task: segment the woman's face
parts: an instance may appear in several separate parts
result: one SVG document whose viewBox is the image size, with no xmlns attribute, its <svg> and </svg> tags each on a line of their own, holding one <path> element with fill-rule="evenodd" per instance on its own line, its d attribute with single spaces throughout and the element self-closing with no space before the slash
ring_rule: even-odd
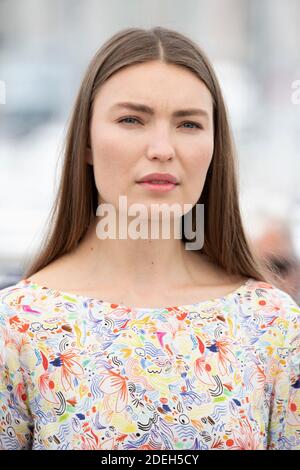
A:
<svg viewBox="0 0 300 470">
<path fill-rule="evenodd" d="M 87 162 L 93 165 L 95 181 L 99 196 L 98 203 L 110 203 L 118 210 L 119 195 L 127 196 L 127 207 L 134 203 L 143 203 L 149 212 L 152 203 L 179 204 L 183 210 L 185 204 L 194 205 L 200 197 L 213 153 L 214 132 L 213 125 L 213 106 L 210 92 L 203 83 L 194 74 L 183 67 L 154 61 L 127 67 L 116 73 L 103 84 L 95 97 L 90 132 L 91 149 L 87 153 Z M 137 183 L 142 177 L 152 172 L 169 173 L 175 176 L 179 183 L 171 191 L 165 192 L 152 191 Z M 138 111 L 117 104 L 122 102 L 127 102 L 145 105 L 152 109 L 153 113 Z M 199 114 L 195 112 L 182 116 L 173 115 L 178 110 L 184 110 L 193 108 L 201 110 Z"/>
</svg>

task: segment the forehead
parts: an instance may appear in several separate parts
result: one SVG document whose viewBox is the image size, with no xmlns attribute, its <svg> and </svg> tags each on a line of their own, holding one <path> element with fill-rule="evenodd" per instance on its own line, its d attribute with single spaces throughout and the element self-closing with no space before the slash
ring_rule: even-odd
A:
<svg viewBox="0 0 300 470">
<path fill-rule="evenodd" d="M 117 102 L 130 101 L 144 103 L 152 107 L 157 110 L 198 107 L 205 109 L 208 113 L 212 111 L 212 97 L 207 87 L 193 72 L 182 66 L 178 66 L 173 64 L 166 64 L 156 61 L 152 61 L 143 64 L 131 65 L 120 70 L 113 75 L 101 85 L 96 95 L 94 105 L 95 107 L 100 106 L 110 110 Z"/>
</svg>

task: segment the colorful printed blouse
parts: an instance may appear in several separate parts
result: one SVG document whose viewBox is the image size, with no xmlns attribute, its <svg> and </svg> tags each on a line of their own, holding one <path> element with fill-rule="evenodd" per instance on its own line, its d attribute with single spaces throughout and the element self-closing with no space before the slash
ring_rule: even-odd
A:
<svg viewBox="0 0 300 470">
<path fill-rule="evenodd" d="M 0 291 L 0 449 L 69 449 L 150 450 L 173 449 L 300 449 L 300 309 L 288 294 L 270 284 L 250 278 L 234 292 L 222 297 L 187 305 L 162 308 L 135 308 L 43 287 L 25 279 Z"/>
</svg>

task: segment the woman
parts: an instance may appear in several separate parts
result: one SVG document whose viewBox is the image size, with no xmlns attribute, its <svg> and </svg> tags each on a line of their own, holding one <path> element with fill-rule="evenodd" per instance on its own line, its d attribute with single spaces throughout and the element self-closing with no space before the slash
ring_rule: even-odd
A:
<svg viewBox="0 0 300 470">
<path fill-rule="evenodd" d="M 299 309 L 290 296 L 270 283 L 250 251 L 240 219 L 232 140 L 220 87 L 209 61 L 196 44 L 181 34 L 161 27 L 148 30 L 130 28 L 115 34 L 95 55 L 82 82 L 69 126 L 61 182 L 42 249 L 20 282 L 0 291 L 1 361 L 1 446 L 6 449 L 300 449 L 299 348 Z M 193 230 L 203 230 L 197 221 L 196 206 L 204 204 L 204 242 L 199 249 L 187 249 L 186 232 L 180 237 L 104 237 L 96 218 L 104 205 L 115 208 L 115 227 L 121 230 L 134 214 L 121 209 L 119 195 L 126 198 L 128 208 L 138 203 L 145 209 L 139 220 L 161 228 L 160 220 L 148 212 L 156 204 L 184 206 L 181 217 L 172 214 L 172 221 L 184 223 L 188 214 L 192 214 Z"/>
</svg>

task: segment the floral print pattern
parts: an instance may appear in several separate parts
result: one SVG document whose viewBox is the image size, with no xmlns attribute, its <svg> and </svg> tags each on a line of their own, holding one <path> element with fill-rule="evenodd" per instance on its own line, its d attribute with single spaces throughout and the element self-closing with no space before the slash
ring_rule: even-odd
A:
<svg viewBox="0 0 300 470">
<path fill-rule="evenodd" d="M 38 285 L 25 279 L 0 291 L 0 449 L 107 449 L 111 450 L 206 449 L 300 449 L 300 309 L 289 295 L 270 284 L 250 278 L 234 292 L 222 297 L 187 305 L 162 308 L 130 308 L 123 305 L 59 291 Z"/>
</svg>

